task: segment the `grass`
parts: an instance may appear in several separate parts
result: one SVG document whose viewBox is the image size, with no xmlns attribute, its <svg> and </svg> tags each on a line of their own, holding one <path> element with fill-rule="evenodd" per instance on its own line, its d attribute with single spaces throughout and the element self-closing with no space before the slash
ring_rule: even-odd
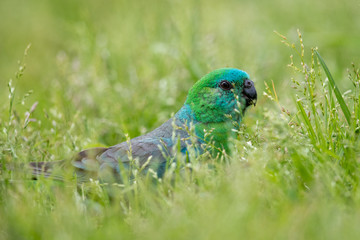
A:
<svg viewBox="0 0 360 240">
<path fill-rule="evenodd" d="M 0 175 L 0 239 L 282 239 L 358 239 L 360 234 L 359 149 L 360 90 L 358 8 L 356 1 L 318 3 L 308 0 L 290 2 L 277 0 L 270 4 L 266 1 L 221 2 L 213 1 L 156 1 L 150 5 L 147 0 L 131 3 L 116 1 L 100 4 L 95 1 L 1 1 L 0 14 L 6 21 L 0 21 L 1 44 L 0 95 L 0 160 L 2 164 Z M 184 103 L 188 88 L 202 75 L 217 67 L 233 66 L 246 70 L 255 82 L 259 97 L 258 105 L 247 112 L 231 155 L 223 163 L 208 157 L 200 157 L 194 161 L 191 175 L 173 168 L 156 187 L 150 179 L 139 178 L 136 183 L 112 187 L 104 186 L 95 180 L 79 187 L 72 179 L 62 183 L 48 179 L 30 180 L 26 172 L 9 170 L 3 163 L 21 164 L 33 161 L 49 161 L 67 158 L 84 148 L 96 146 L 108 146 L 149 131 L 169 118 Z M 274 29 L 287 36 L 273 34 Z"/>
</svg>

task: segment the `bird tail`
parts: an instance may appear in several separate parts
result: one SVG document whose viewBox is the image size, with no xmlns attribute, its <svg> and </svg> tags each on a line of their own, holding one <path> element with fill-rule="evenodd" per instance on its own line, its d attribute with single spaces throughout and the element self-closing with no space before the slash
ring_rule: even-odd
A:
<svg viewBox="0 0 360 240">
<path fill-rule="evenodd" d="M 54 169 L 58 169 L 62 168 L 65 164 L 65 160 L 59 160 L 61 161 L 47 162 L 41 162 L 19 163 L 0 163 L 0 171 L 1 173 L 9 171 L 14 173 L 19 176 L 22 176 L 22 174 L 30 174 L 26 175 L 26 179 L 30 175 L 31 179 L 35 180 L 42 176 L 46 177 L 46 178 L 51 176 L 54 179 L 58 180 L 62 180 L 64 179 L 60 174 L 54 175 Z M 55 172 L 58 173 L 57 170 Z"/>
<path fill-rule="evenodd" d="M 66 164 L 66 160 L 58 160 L 60 161 L 44 162 L 31 162 L 28 164 L 28 168 L 30 169 L 32 177 L 35 180 L 42 176 L 47 178 L 51 176 L 53 178 L 51 179 L 60 180 L 64 180 L 64 176 L 60 175 L 56 172 L 62 169 L 63 169 Z"/>
<path fill-rule="evenodd" d="M 86 167 L 93 165 L 94 166 L 98 165 L 97 158 L 103 152 L 109 148 L 98 147 L 96 148 L 91 148 L 80 152 L 73 157 L 71 161 L 65 160 L 56 161 L 48 162 L 30 162 L 28 165 L 31 171 L 33 179 L 37 179 L 41 176 L 48 178 L 49 177 L 52 179 L 63 181 L 69 177 L 71 178 L 74 177 L 76 178 L 78 182 L 83 182 L 87 181 L 91 176 L 95 177 L 96 174 Z"/>
<path fill-rule="evenodd" d="M 84 150 L 75 155 L 71 160 L 62 160 L 47 162 L 35 162 L 16 164 L 4 164 L 0 162 L 0 174 L 4 170 L 9 170 L 17 172 L 28 172 L 33 180 L 37 180 L 41 177 L 50 178 L 56 180 L 64 181 L 65 179 L 76 178 L 78 182 L 83 182 L 88 181 L 90 177 L 96 177 L 96 173 L 98 169 L 91 169 L 90 166 L 98 166 L 97 157 L 109 148 L 98 147 Z"/>
</svg>

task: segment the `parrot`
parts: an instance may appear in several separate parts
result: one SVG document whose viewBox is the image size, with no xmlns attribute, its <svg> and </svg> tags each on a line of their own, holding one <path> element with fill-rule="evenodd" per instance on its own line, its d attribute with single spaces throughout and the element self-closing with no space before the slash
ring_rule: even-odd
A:
<svg viewBox="0 0 360 240">
<path fill-rule="evenodd" d="M 105 182 L 110 181 L 123 182 L 128 173 L 136 167 L 145 173 L 151 168 L 158 178 L 162 178 L 168 166 L 177 154 L 185 156 L 190 163 L 189 151 L 193 148 L 197 155 L 201 154 L 212 146 L 212 151 L 222 151 L 229 152 L 229 139 L 234 136 L 234 122 L 239 125 L 247 108 L 252 105 L 256 106 L 257 94 L 254 83 L 246 72 L 235 68 L 221 68 L 208 73 L 195 83 L 189 91 L 184 104 L 171 118 L 157 128 L 148 133 L 109 147 L 97 147 L 84 150 L 76 154 L 72 159 L 48 162 L 29 162 L 29 167 L 35 179 L 41 175 L 48 177 L 52 175 L 53 169 L 59 166 L 70 166 L 75 169 L 75 174 L 78 181 L 85 182 L 94 177 Z"/>
</svg>

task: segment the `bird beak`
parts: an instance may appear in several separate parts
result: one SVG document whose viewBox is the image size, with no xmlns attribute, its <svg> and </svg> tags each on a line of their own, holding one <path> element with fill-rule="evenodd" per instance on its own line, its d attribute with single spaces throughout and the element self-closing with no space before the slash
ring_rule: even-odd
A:
<svg viewBox="0 0 360 240">
<path fill-rule="evenodd" d="M 254 84 L 254 82 L 248 79 L 247 78 L 244 82 L 244 86 L 243 88 L 242 95 L 246 100 L 246 107 L 252 105 L 256 106 L 257 98 L 257 93 Z"/>
</svg>

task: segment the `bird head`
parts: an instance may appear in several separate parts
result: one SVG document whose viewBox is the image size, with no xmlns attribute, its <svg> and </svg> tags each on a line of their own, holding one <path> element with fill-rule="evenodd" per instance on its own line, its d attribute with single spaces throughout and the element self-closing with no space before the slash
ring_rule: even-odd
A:
<svg viewBox="0 0 360 240">
<path fill-rule="evenodd" d="M 241 121 L 242 116 L 250 105 L 256 105 L 257 93 L 252 80 L 251 82 L 249 75 L 244 71 L 233 68 L 224 68 L 222 69 L 218 69 L 206 75 L 196 82 L 190 90 L 187 98 L 185 104 L 189 105 L 195 117 L 195 121 L 203 123 L 219 123 L 227 121 L 230 115 L 234 119 Z"/>
</svg>

